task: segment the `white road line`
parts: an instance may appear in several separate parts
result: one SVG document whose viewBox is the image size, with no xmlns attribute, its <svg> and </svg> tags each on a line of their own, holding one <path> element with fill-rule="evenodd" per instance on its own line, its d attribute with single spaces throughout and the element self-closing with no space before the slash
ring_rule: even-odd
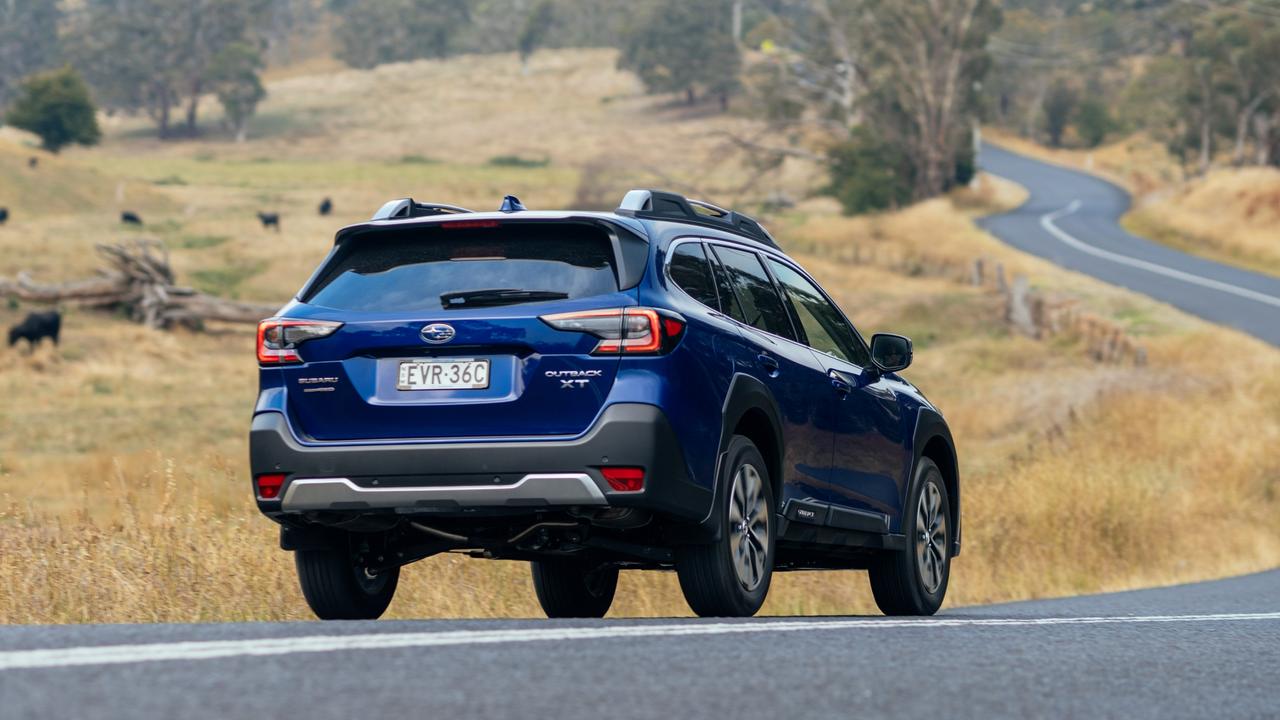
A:
<svg viewBox="0 0 1280 720">
<path fill-rule="evenodd" d="M 1109 251 L 1089 244 L 1069 234 L 1057 226 L 1054 221 L 1078 211 L 1082 205 L 1077 198 L 1062 209 L 1040 216 L 1040 226 L 1065 244 L 1078 250 L 1107 260 L 1171 278 L 1275 306 L 1280 308 L 1280 298 L 1249 289 L 1174 269 L 1161 265 Z"/>
<path fill-rule="evenodd" d="M 605 639 L 823 631 L 858 629 L 1039 626 L 1261 621 L 1280 620 L 1280 612 L 1257 613 L 1188 615 L 1019 618 L 948 618 L 775 621 L 631 625 L 612 625 L 597 627 L 541 628 L 309 636 L 216 641 L 196 641 L 148 644 L 89 646 L 0 652 L 0 671 L 7 670 L 150 662 L 173 662 L 249 656 L 267 656 L 293 654 L 507 643 L 596 640 Z"/>
</svg>

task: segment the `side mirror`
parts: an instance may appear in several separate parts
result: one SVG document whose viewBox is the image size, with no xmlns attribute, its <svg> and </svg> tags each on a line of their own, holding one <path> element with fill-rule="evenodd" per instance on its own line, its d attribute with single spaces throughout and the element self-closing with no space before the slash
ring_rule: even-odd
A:
<svg viewBox="0 0 1280 720">
<path fill-rule="evenodd" d="M 873 362 L 879 369 L 885 372 L 897 372 L 906 368 L 911 364 L 913 357 L 912 344 L 909 338 L 895 334 L 879 333 L 872 336 L 870 351 Z"/>
</svg>

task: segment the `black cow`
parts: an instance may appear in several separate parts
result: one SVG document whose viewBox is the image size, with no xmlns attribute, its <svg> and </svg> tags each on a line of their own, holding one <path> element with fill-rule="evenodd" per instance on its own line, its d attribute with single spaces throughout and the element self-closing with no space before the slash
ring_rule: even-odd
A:
<svg viewBox="0 0 1280 720">
<path fill-rule="evenodd" d="M 142 226 L 143 222 L 140 216 L 136 212 L 126 210 L 121 213 L 120 219 L 123 224 L 126 224 L 138 226 Z"/>
<path fill-rule="evenodd" d="M 7 221 L 9 217 L 9 213 L 8 209 L 4 207 L 0 207 L 0 225 L 3 225 Z"/>
<path fill-rule="evenodd" d="M 29 313 L 23 321 L 11 327 L 8 334 L 8 343 L 10 347 L 14 346 L 19 339 L 27 339 L 30 349 L 34 349 L 44 337 L 52 339 L 54 346 L 58 345 L 61 321 L 61 314 L 57 311 Z"/>
<path fill-rule="evenodd" d="M 258 212 L 257 215 L 262 224 L 264 229 L 274 227 L 277 232 L 281 230 L 279 213 L 270 213 Z"/>
<path fill-rule="evenodd" d="M 38 158 L 33 156 L 29 158 L 28 163 L 28 167 L 33 169 L 37 167 L 39 162 Z"/>
<path fill-rule="evenodd" d="M 319 206 L 318 211 L 321 216 L 327 216 L 332 212 L 333 204 L 330 198 L 326 197 Z"/>
</svg>

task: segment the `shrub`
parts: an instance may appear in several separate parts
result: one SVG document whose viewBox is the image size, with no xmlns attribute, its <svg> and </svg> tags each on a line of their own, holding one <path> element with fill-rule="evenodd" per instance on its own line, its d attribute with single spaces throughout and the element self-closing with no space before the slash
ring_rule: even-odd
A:
<svg viewBox="0 0 1280 720">
<path fill-rule="evenodd" d="M 860 126 L 852 131 L 848 140 L 832 148 L 828 153 L 830 184 L 824 189 L 824 193 L 836 198 L 847 214 L 856 214 L 896 207 L 909 203 L 911 199 L 914 174 L 907 155 L 891 144 L 884 142 L 873 131 Z"/>
<path fill-rule="evenodd" d="M 101 139 L 101 132 L 96 119 L 96 111 L 86 86 L 79 74 L 70 66 L 33 75 L 24 81 L 6 119 L 10 125 L 33 133 L 40 137 L 44 149 L 55 153 L 69 144 L 94 145 Z"/>
</svg>

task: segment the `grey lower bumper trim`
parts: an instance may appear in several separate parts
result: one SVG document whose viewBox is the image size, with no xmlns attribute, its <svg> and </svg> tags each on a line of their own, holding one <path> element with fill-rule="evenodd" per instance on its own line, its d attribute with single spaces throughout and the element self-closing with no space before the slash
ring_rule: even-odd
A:
<svg viewBox="0 0 1280 720">
<path fill-rule="evenodd" d="M 588 474 L 528 474 L 514 484 L 502 486 L 458 486 L 371 488 L 358 486 L 346 478 L 305 478 L 292 480 L 282 500 L 283 511 L 332 510 L 346 510 L 380 508 L 411 508 L 416 506 L 452 503 L 469 506 L 606 505 L 608 500 Z"/>
</svg>

